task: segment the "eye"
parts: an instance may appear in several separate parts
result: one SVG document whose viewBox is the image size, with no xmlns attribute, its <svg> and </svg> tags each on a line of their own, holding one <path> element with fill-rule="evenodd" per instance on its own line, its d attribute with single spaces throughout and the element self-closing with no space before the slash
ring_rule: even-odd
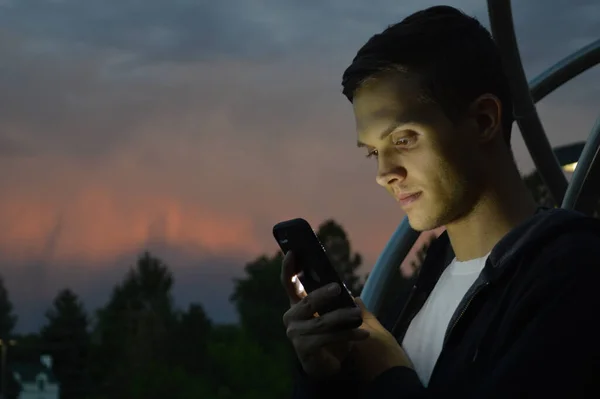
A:
<svg viewBox="0 0 600 399">
<path fill-rule="evenodd" d="M 366 156 L 367 158 L 371 158 L 373 157 L 377 158 L 378 156 L 378 150 L 372 149 L 374 150 L 369 150 Z"/>
<path fill-rule="evenodd" d="M 414 144 L 416 139 L 416 135 L 412 134 L 401 134 L 403 135 L 399 135 L 391 137 L 391 140 L 394 146 L 407 147 L 408 147 Z"/>
<path fill-rule="evenodd" d="M 398 146 L 405 145 L 411 144 L 410 143 L 410 139 L 406 138 L 399 138 L 401 139 L 397 139 L 394 141 L 394 145 Z"/>
</svg>

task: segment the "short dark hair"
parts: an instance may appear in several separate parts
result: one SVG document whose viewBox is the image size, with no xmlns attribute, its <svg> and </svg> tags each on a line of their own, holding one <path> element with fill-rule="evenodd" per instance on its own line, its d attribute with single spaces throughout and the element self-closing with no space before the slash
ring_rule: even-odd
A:
<svg viewBox="0 0 600 399">
<path fill-rule="evenodd" d="M 344 73 L 342 83 L 344 95 L 352 102 L 356 90 L 366 81 L 387 72 L 401 71 L 416 75 L 419 79 L 425 98 L 439 105 L 447 116 L 454 122 L 462 116 L 470 103 L 483 94 L 492 94 L 498 97 L 502 105 L 502 125 L 506 142 L 510 144 L 511 128 L 513 120 L 512 100 L 507 77 L 502 66 L 500 54 L 490 32 L 475 19 L 450 6 L 435 6 L 415 13 L 370 38 L 360 50 Z"/>
</svg>

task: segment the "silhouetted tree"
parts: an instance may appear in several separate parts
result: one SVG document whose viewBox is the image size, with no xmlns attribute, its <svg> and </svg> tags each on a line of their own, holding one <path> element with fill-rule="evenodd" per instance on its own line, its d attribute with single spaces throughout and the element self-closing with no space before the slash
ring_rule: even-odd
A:
<svg viewBox="0 0 600 399">
<path fill-rule="evenodd" d="M 129 397 L 129 384 L 139 371 L 151 366 L 153 362 L 163 362 L 167 357 L 169 332 L 176 322 L 171 291 L 173 284 L 173 277 L 166 264 L 146 252 L 139 257 L 135 267 L 129 270 L 122 283 L 115 287 L 107 306 L 98 312 L 98 320 L 95 337 L 98 342 L 95 352 L 94 363 L 97 372 L 95 379 L 103 382 L 102 392 L 116 399 Z"/>
<path fill-rule="evenodd" d="M 4 283 L 4 279 L 0 276 L 0 339 L 4 340 L 10 338 L 13 332 L 15 326 L 17 322 L 17 317 L 14 312 L 13 305 L 9 298 L 9 295 Z"/>
<path fill-rule="evenodd" d="M 279 253 L 272 257 L 264 255 L 246 265 L 245 270 L 245 278 L 235 280 L 234 290 L 229 299 L 236 305 L 242 325 L 250 337 L 266 350 L 271 350 L 275 347 L 287 341 L 282 322 L 282 316 L 289 307 L 289 301 L 280 281 L 280 273 L 283 256 Z"/>
<path fill-rule="evenodd" d="M 540 206 L 551 208 L 557 206 L 554 202 L 551 196 L 548 188 L 543 181 L 540 174 L 535 170 L 532 172 L 524 176 L 523 180 L 532 195 L 532 196 L 536 203 Z"/>
<path fill-rule="evenodd" d="M 5 286 L 3 278 L 0 276 L 0 351 L 7 351 L 11 349 L 10 342 L 12 338 L 13 331 L 17 321 L 17 317 L 13 309 L 13 305 L 9 298 L 8 292 Z M 2 383 L 6 383 L 7 388 L 6 393 L 13 396 L 15 395 L 14 388 L 14 381 L 6 370 L 2 370 L 2 367 L 7 365 L 0 365 L 0 372 L 6 377 L 6 381 L 0 381 L 0 389 L 2 389 Z"/>
<path fill-rule="evenodd" d="M 359 296 L 364 285 L 360 277 L 357 272 L 362 263 L 362 258 L 360 254 L 352 252 L 351 244 L 344 229 L 339 224 L 332 220 L 327 220 L 318 227 L 317 235 L 326 250 L 329 257 L 334 267 L 348 288 L 355 296 Z"/>
<path fill-rule="evenodd" d="M 61 290 L 54 300 L 52 308 L 47 311 L 46 316 L 47 322 L 41 331 L 41 347 L 53 357 L 53 371 L 60 383 L 60 399 L 74 399 L 81 398 L 89 393 L 90 383 L 88 371 L 90 342 L 89 325 L 89 320 L 83 305 L 75 293 L 68 289 Z"/>
<path fill-rule="evenodd" d="M 551 197 L 550 192 L 547 186 L 543 181 L 538 171 L 534 170 L 533 172 L 524 176 L 523 180 L 531 193 L 536 203 L 540 206 L 551 208 L 560 206 L 560 204 L 556 204 Z M 589 215 L 596 218 L 600 218 L 600 199 L 597 199 L 596 205 Z"/>
<path fill-rule="evenodd" d="M 170 363 L 175 367 L 182 367 L 187 372 L 193 375 L 201 375 L 209 369 L 207 349 L 209 336 L 212 328 L 212 323 L 206 314 L 201 304 L 190 304 L 186 312 L 180 312 L 176 324 L 170 333 L 169 346 L 168 354 Z"/>
<path fill-rule="evenodd" d="M 290 396 L 292 371 L 286 366 L 286 362 L 291 360 L 291 352 L 265 352 L 261 346 L 255 340 L 248 336 L 244 328 L 228 325 L 226 326 L 217 326 L 212 330 L 209 349 L 211 360 L 211 379 L 214 384 L 214 398 L 241 399 L 278 399 Z"/>
</svg>

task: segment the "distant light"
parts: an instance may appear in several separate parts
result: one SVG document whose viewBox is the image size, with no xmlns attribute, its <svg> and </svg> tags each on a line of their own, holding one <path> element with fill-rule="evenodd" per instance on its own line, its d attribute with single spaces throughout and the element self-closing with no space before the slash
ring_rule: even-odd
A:
<svg viewBox="0 0 600 399">
<path fill-rule="evenodd" d="M 568 164 L 567 164 L 562 167 L 565 172 L 572 173 L 574 172 L 577 166 L 577 162 L 572 163 Z"/>
</svg>

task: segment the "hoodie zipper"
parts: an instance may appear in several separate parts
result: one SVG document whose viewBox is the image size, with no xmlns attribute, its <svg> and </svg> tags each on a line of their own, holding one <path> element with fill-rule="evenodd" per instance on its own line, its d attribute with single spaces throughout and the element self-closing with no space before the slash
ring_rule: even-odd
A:
<svg viewBox="0 0 600 399">
<path fill-rule="evenodd" d="M 458 323 L 466 311 L 473 300 L 483 289 L 489 285 L 489 281 L 485 281 L 485 282 L 477 287 L 467 301 L 463 305 L 460 310 L 459 314 L 454 320 L 450 327 L 448 329 L 446 333 L 443 347 L 445 347 L 455 327 Z"/>
<path fill-rule="evenodd" d="M 477 286 L 477 287 L 464 304 L 460 307 L 460 311 L 457 317 L 452 320 L 452 323 L 447 330 L 444 339 L 443 346 L 432 372 L 431 376 L 432 378 L 437 374 L 437 370 L 439 366 L 441 358 L 446 354 L 445 350 L 450 337 L 455 327 L 463 316 L 475 297 L 487 286 L 489 285 L 489 281 L 484 281 L 483 283 Z M 478 348 L 476 348 L 473 357 L 472 361 L 474 361 L 478 354 Z"/>
</svg>

